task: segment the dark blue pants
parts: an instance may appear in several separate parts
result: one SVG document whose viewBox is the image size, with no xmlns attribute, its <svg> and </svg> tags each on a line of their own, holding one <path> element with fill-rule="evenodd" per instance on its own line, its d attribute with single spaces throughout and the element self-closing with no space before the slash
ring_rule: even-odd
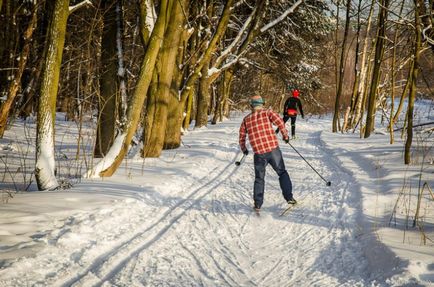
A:
<svg viewBox="0 0 434 287">
<path fill-rule="evenodd" d="M 259 208 L 262 206 L 264 197 L 265 181 L 264 179 L 266 171 L 266 167 L 269 163 L 279 176 L 279 181 L 283 196 L 286 202 L 293 197 L 292 192 L 292 183 L 288 174 L 285 167 L 281 151 L 278 146 L 277 148 L 270 152 L 263 154 L 255 154 L 254 157 L 255 179 L 254 184 L 254 199 L 255 207 Z"/>
</svg>

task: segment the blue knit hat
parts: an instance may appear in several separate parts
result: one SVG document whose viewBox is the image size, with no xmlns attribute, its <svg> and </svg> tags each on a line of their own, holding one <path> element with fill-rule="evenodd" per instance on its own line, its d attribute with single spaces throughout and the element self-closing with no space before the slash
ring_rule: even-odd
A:
<svg viewBox="0 0 434 287">
<path fill-rule="evenodd" d="M 264 103 L 264 101 L 261 96 L 257 95 L 250 97 L 250 105 L 253 107 L 262 106 Z"/>
</svg>

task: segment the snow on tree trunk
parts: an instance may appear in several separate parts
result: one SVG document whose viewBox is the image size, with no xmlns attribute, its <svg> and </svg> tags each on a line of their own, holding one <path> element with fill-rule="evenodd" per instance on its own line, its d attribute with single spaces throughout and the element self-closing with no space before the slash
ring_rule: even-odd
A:
<svg viewBox="0 0 434 287">
<path fill-rule="evenodd" d="M 119 94 L 117 81 L 118 73 L 118 63 L 116 58 L 117 50 L 116 44 L 118 31 L 116 4 L 120 0 L 104 1 L 102 8 L 103 12 L 103 30 L 101 42 L 101 75 L 99 80 L 100 84 L 100 95 L 98 105 L 99 113 L 98 118 L 97 137 L 95 143 L 94 156 L 100 158 L 107 154 L 110 148 L 113 143 L 116 132 L 116 127 L 119 117 L 118 109 L 119 103 Z"/>
<path fill-rule="evenodd" d="M 122 134 L 117 136 L 108 152 L 93 168 L 94 169 L 89 170 L 86 175 L 87 178 L 95 178 L 99 177 L 101 173 L 110 167 L 117 159 L 117 158 L 121 153 L 123 146 L 123 144 L 127 135 L 124 133 Z"/>
<path fill-rule="evenodd" d="M 122 1 L 118 0 L 116 4 L 116 43 L 118 63 L 118 71 L 117 75 L 119 79 L 120 99 L 121 99 L 120 108 L 121 114 L 120 116 L 122 124 L 126 122 L 127 95 L 127 90 L 126 86 L 124 61 L 123 50 L 123 38 L 122 40 L 123 32 L 123 22 L 121 2 Z"/>
<path fill-rule="evenodd" d="M 37 122 L 36 159 L 36 163 L 35 176 L 39 190 L 48 190 L 57 188 L 59 184 L 56 179 L 55 174 L 54 141 L 54 135 L 55 113 L 61 63 L 66 30 L 67 20 L 69 13 L 69 0 L 57 0 L 55 3 L 54 12 L 51 21 L 48 40 L 48 51 L 46 56 L 40 93 Z"/>
<path fill-rule="evenodd" d="M 127 121 L 120 134 L 115 138 L 115 142 L 108 152 L 107 156 L 102 159 L 101 164 L 99 163 L 93 167 L 86 174 L 87 177 L 103 177 L 110 176 L 117 170 L 129 148 L 132 139 L 137 129 L 142 109 L 149 87 L 152 77 L 157 56 L 160 50 L 161 44 L 164 36 L 165 26 L 167 19 L 167 12 L 168 2 L 174 0 L 162 0 L 160 3 L 160 12 L 147 47 L 142 64 L 140 73 L 136 88 L 127 108 Z"/>
</svg>

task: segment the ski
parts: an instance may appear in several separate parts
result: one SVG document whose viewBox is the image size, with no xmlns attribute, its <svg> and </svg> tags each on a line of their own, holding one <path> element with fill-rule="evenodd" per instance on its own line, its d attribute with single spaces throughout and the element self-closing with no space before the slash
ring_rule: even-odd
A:
<svg viewBox="0 0 434 287">
<path fill-rule="evenodd" d="M 300 204 L 298 203 L 294 203 L 296 204 L 289 204 L 289 206 L 284 210 L 283 211 L 280 215 L 280 216 L 284 216 L 286 214 L 292 209 L 296 206 Z"/>
</svg>

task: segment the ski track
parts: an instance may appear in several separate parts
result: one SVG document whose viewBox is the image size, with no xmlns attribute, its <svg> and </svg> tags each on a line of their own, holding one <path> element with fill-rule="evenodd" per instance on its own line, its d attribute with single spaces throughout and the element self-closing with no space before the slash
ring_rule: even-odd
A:
<svg viewBox="0 0 434 287">
<path fill-rule="evenodd" d="M 364 286 L 362 269 L 356 270 L 354 279 L 348 282 L 342 280 L 348 276 L 341 273 L 347 263 L 355 259 L 362 267 L 365 263 L 359 258 L 341 259 L 352 254 L 358 245 L 346 243 L 352 235 L 350 227 L 354 222 L 346 218 L 347 193 L 351 187 L 352 177 L 340 169 L 338 165 L 325 166 L 325 153 L 320 147 L 319 132 L 307 140 L 302 150 L 310 150 L 315 156 L 308 160 L 317 167 L 322 174 L 333 171 L 333 182 L 341 182 L 330 190 L 315 176 L 308 177 L 313 184 L 304 184 L 297 188 L 300 175 L 292 177 L 296 192 L 301 191 L 297 198 L 304 203 L 282 218 L 278 216 L 285 205 L 276 178 L 270 168 L 266 182 L 266 198 L 261 216 L 257 218 L 252 211 L 251 189 L 254 175 L 251 160 L 247 160 L 239 167 L 247 170 L 248 176 L 244 173 L 231 174 L 222 180 L 196 201 L 197 209 L 190 209 L 177 223 L 172 233 L 177 233 L 175 242 L 179 242 L 180 248 L 166 248 L 172 244 L 158 242 L 157 247 L 160 260 L 151 260 L 142 254 L 138 260 L 142 261 L 138 266 L 145 266 L 147 276 L 143 276 L 139 281 L 146 286 L 161 285 L 165 286 L 188 285 L 213 286 L 285 286 L 291 285 L 308 286 L 334 285 L 339 286 Z M 291 155 L 304 176 L 311 173 L 301 160 Z M 200 202 L 205 197 L 211 197 L 212 206 L 207 213 L 207 201 Z M 291 154 L 289 147 L 281 147 L 285 154 Z M 318 209 L 308 205 L 315 201 Z M 349 247 L 353 252 L 344 252 Z M 322 254 L 327 249 L 333 250 Z M 312 189 L 315 185 L 317 190 Z"/>
<path fill-rule="evenodd" d="M 175 206 L 167 211 L 150 226 L 136 234 L 128 240 L 116 246 L 109 251 L 97 257 L 88 267 L 81 271 L 76 275 L 62 283 L 58 282 L 54 285 L 67 286 L 71 286 L 84 284 L 88 278 L 93 282 L 96 276 L 98 282 L 91 286 L 102 286 L 104 282 L 109 281 L 125 268 L 131 260 L 136 260 L 139 253 L 143 252 L 155 243 L 163 238 L 164 236 L 179 219 L 183 217 L 189 209 L 193 207 L 197 202 L 232 175 L 234 169 L 229 167 L 233 166 L 232 161 L 220 171 L 216 168 L 207 176 L 198 181 L 199 187 L 192 186 L 188 189 L 195 189 L 187 197 Z M 216 169 L 218 173 L 214 176 Z"/>
<path fill-rule="evenodd" d="M 227 162 L 215 167 L 208 174 L 182 189 L 183 197 L 166 209 L 161 208 L 138 229 L 85 264 L 76 264 L 72 270 L 60 270 L 57 275 L 53 275 L 52 286 L 248 286 L 379 286 L 365 280 L 370 277 L 368 265 L 362 254 L 362 246 L 357 240 L 357 201 L 361 194 L 351 194 L 354 180 L 326 150 L 321 141 L 321 132 L 301 133 L 308 136 L 292 143 L 301 154 L 309 155 L 306 159 L 326 178 L 333 182 L 329 188 L 290 147 L 281 142 L 281 148 L 294 188 L 294 196 L 301 203 L 283 216 L 279 216 L 286 206 L 281 194 L 278 179 L 271 167 L 267 169 L 265 198 L 261 214 L 258 218 L 253 211 L 252 191 L 254 178 L 253 161 L 251 154 L 238 168 L 232 163 L 239 158 L 233 152 L 227 151 Z M 92 243 L 75 253 L 76 262 L 94 247 Z M 53 243 L 70 229 L 64 226 Z M 229 130 L 237 139 L 237 128 Z M 67 225 L 78 224 L 70 221 Z M 43 286 L 37 283 L 31 286 Z"/>
</svg>

